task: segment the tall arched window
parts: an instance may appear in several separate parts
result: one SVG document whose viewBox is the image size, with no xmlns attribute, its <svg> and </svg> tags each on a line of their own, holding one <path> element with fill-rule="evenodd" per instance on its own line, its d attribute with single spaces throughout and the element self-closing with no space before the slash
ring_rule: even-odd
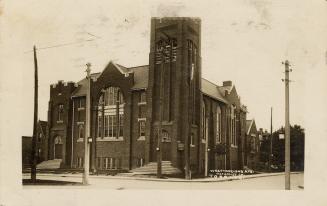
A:
<svg viewBox="0 0 327 206">
<path fill-rule="evenodd" d="M 216 119 L 216 143 L 220 143 L 222 138 L 221 129 L 221 109 L 219 105 L 217 106 Z"/>
<path fill-rule="evenodd" d="M 61 123 L 63 122 L 64 106 L 63 104 L 59 104 L 58 107 L 57 124 L 58 123 L 62 122 Z"/>
<path fill-rule="evenodd" d="M 196 79 L 197 65 L 197 50 L 196 46 L 193 42 L 192 40 L 187 40 L 187 45 L 188 51 L 187 56 L 188 54 L 188 61 L 187 65 L 188 69 L 189 87 L 190 85 L 191 110 L 193 115 L 191 116 L 192 122 L 194 125 L 195 123 L 195 104 L 196 82 L 195 77 Z"/>
<path fill-rule="evenodd" d="M 82 124 L 78 126 L 78 138 L 80 139 L 84 139 L 84 134 L 85 132 L 84 125 Z"/>
<path fill-rule="evenodd" d="M 102 94 L 99 99 L 98 114 L 98 137 L 102 138 L 106 138 L 117 139 L 123 137 L 124 117 L 124 100 L 123 95 L 121 91 L 118 87 L 108 87 L 107 89 L 103 90 Z"/>
<path fill-rule="evenodd" d="M 204 101 L 202 101 L 202 124 L 201 122 L 202 126 L 202 140 L 206 141 L 208 138 L 208 116 L 206 114 L 206 106 Z"/>
<path fill-rule="evenodd" d="M 233 105 L 231 105 L 230 114 L 230 135 L 231 143 L 233 146 L 237 146 L 236 129 L 236 107 Z"/>
</svg>

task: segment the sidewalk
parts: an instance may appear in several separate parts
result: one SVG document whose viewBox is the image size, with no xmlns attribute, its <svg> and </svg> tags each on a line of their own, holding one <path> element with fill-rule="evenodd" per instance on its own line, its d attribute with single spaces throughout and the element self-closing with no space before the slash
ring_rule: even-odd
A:
<svg viewBox="0 0 327 206">
<path fill-rule="evenodd" d="M 136 180 L 149 181 L 170 182 L 222 182 L 236 180 L 248 179 L 264 177 L 275 176 L 284 175 L 284 172 L 280 172 L 278 173 L 268 173 L 249 175 L 238 176 L 219 178 L 211 177 L 201 178 L 189 180 L 178 178 L 165 178 L 159 179 L 154 176 L 151 177 L 147 176 L 120 176 L 119 174 L 114 176 L 102 175 L 90 175 L 89 178 L 104 179 L 110 179 L 131 180 Z M 38 177 L 46 176 L 61 177 L 77 177 L 81 178 L 82 174 L 81 173 L 77 174 L 73 174 L 69 173 L 65 174 L 40 173 L 36 173 Z M 290 174 L 298 174 L 302 172 L 300 172 L 293 172 Z M 23 179 L 24 177 L 25 176 L 29 176 L 28 172 L 27 174 L 23 174 Z"/>
</svg>

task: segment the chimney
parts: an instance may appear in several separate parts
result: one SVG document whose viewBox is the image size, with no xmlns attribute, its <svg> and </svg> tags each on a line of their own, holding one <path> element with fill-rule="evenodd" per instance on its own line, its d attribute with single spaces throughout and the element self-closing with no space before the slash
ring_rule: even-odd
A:
<svg viewBox="0 0 327 206">
<path fill-rule="evenodd" d="M 223 84 L 223 86 L 232 86 L 232 81 L 224 81 Z"/>
</svg>

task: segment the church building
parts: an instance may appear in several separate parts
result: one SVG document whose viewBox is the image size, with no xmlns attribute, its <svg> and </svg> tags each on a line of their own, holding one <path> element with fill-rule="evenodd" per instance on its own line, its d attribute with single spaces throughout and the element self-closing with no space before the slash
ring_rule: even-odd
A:
<svg viewBox="0 0 327 206">
<path fill-rule="evenodd" d="M 247 109 L 241 102 L 235 87 L 231 81 L 226 81 L 220 86 L 202 78 L 201 53 L 201 22 L 199 18 L 168 17 L 164 18 L 151 18 L 151 27 L 149 65 L 127 67 L 111 61 L 100 73 L 92 73 L 90 83 L 90 136 L 92 140 L 90 144 L 90 168 L 97 171 L 112 170 L 135 170 L 157 162 L 159 153 L 163 163 L 168 164 L 177 171 L 184 172 L 185 165 L 189 163 L 192 173 L 207 176 L 212 169 L 243 169 L 246 162 L 245 157 L 246 121 Z M 87 78 L 75 82 L 59 82 L 50 86 L 50 99 L 48 108 L 48 159 L 61 159 L 62 168 L 83 168 L 86 107 Z M 219 67 L 216 74 L 219 75 Z"/>
</svg>

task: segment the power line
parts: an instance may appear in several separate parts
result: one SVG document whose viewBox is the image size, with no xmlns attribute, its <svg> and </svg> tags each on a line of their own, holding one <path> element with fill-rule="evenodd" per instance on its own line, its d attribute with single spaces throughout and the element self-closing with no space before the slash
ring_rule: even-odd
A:
<svg viewBox="0 0 327 206">
<path fill-rule="evenodd" d="M 51 46 L 37 48 L 37 50 L 42 50 L 46 49 L 55 48 L 67 46 L 71 45 L 78 44 L 85 42 L 88 42 L 96 40 L 97 39 L 88 39 L 86 40 L 80 41 L 67 43 L 59 44 Z M 34 50 L 30 50 L 23 53 L 28 53 L 33 51 Z"/>
</svg>

